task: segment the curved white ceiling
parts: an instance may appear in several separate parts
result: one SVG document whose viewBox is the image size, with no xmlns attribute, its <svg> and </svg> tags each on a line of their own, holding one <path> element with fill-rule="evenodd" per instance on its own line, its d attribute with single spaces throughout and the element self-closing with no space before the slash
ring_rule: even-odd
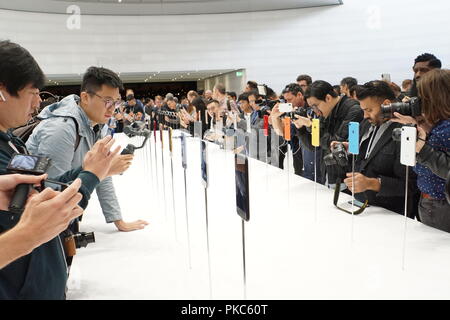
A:
<svg viewBox="0 0 450 320">
<path fill-rule="evenodd" d="M 167 15 L 200 14 L 229 13 L 263 11 L 302 8 L 342 4 L 343 0 L 77 0 L 73 1 L 67 0 L 0 0 L 0 9 L 4 9 L 20 11 L 62 14 L 73 13 L 72 9 L 67 9 L 72 5 L 76 5 L 81 9 L 81 14 L 98 15 Z"/>
</svg>

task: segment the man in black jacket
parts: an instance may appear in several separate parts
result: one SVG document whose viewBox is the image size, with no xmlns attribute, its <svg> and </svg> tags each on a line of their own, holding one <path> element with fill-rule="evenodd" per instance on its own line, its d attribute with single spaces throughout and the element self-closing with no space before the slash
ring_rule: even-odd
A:
<svg viewBox="0 0 450 320">
<path fill-rule="evenodd" d="M 358 88 L 356 92 L 365 119 L 361 122 L 360 131 L 360 147 L 356 162 L 354 181 L 355 198 L 363 203 L 367 199 L 371 205 L 380 206 L 400 214 L 404 214 L 405 192 L 405 181 L 406 173 L 405 166 L 400 164 L 400 144 L 392 139 L 392 131 L 402 126 L 401 124 L 386 120 L 381 117 L 381 106 L 395 102 L 395 94 L 385 81 L 371 81 Z M 417 217 L 418 199 L 418 189 L 416 185 L 416 175 L 411 169 L 409 175 L 408 216 L 412 218 Z M 352 173 L 347 173 L 347 177 L 344 181 L 348 188 L 352 191 Z"/>
<path fill-rule="evenodd" d="M 348 137 L 348 126 L 349 122 L 360 122 L 363 118 L 363 113 L 357 101 L 344 96 L 338 96 L 333 89 L 332 85 L 325 81 L 319 80 L 313 83 L 307 90 L 305 94 L 308 104 L 319 117 L 320 123 L 320 146 L 323 158 L 330 153 L 330 145 L 332 141 L 345 141 Z M 293 121 L 297 129 L 296 134 L 301 139 L 303 146 L 314 152 L 314 147 L 311 140 L 311 130 L 312 122 L 309 118 L 296 115 L 296 120 Z M 320 167 L 322 178 L 326 175 L 328 184 L 334 184 L 336 180 L 335 173 L 326 167 L 323 160 Z"/>
</svg>

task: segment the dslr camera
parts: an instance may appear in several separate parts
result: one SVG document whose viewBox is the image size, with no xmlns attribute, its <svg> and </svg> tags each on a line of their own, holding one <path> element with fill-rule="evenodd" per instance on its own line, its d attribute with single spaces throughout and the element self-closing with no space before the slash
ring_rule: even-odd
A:
<svg viewBox="0 0 450 320">
<path fill-rule="evenodd" d="M 383 119 L 390 119 L 394 117 L 394 112 L 401 113 L 399 114 L 415 117 L 422 115 L 421 106 L 421 101 L 419 97 L 414 97 L 407 102 L 400 102 L 382 106 L 381 109 Z"/>
<path fill-rule="evenodd" d="M 349 166 L 348 155 L 343 143 L 338 143 L 331 149 L 331 153 L 325 156 L 323 159 L 327 167 L 331 167 L 336 170 L 337 177 L 335 178 L 345 179 L 348 166 Z"/>
</svg>

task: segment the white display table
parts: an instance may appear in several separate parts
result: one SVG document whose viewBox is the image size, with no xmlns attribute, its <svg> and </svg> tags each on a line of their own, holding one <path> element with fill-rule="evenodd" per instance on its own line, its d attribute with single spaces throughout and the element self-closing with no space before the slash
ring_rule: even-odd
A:
<svg viewBox="0 0 450 320">
<path fill-rule="evenodd" d="M 287 172 L 250 158 L 250 220 L 246 225 L 247 299 L 450 299 L 450 235 L 409 219 L 407 227 L 405 265 L 402 269 L 404 217 L 378 207 L 369 207 L 361 215 L 353 217 L 353 238 L 352 233 L 352 216 L 335 208 L 332 203 L 333 191 L 318 185 L 317 215 L 315 210 L 314 183 L 291 173 L 288 180 Z M 124 175 L 115 177 L 114 181 L 124 220 L 145 219 L 151 224 L 143 230 L 127 233 L 118 232 L 113 224 L 106 224 L 97 200 L 94 194 L 81 224 L 81 231 L 95 231 L 96 243 L 79 250 L 74 260 L 68 285 L 68 299 L 209 299 L 208 269 L 204 196 L 200 172 L 200 144 L 197 138 L 187 138 L 187 186 L 192 268 L 188 266 L 184 186 L 180 140 L 174 139 L 173 160 L 177 241 L 175 237 L 170 162 L 166 131 L 164 147 L 164 170 L 166 193 L 166 206 L 162 192 L 163 178 L 159 132 L 157 136 L 158 183 L 160 191 L 156 189 L 156 179 L 151 180 L 150 160 L 155 171 L 155 141 L 151 139 L 152 155 L 147 149 L 137 151 L 133 165 Z M 209 144 L 209 164 L 210 186 L 208 194 L 212 285 L 213 299 L 243 299 L 243 290 L 241 220 L 235 210 L 234 157 L 230 151 L 221 150 L 217 145 Z M 340 202 L 351 198 L 343 193 Z M 133 138 L 137 145 L 140 138 Z"/>
</svg>

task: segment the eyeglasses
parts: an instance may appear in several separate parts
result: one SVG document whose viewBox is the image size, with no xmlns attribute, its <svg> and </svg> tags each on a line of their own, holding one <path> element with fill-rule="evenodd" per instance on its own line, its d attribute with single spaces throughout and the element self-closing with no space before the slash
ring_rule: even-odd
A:
<svg viewBox="0 0 450 320">
<path fill-rule="evenodd" d="M 116 108 L 120 107 L 122 103 L 122 100 L 114 100 L 105 98 L 93 92 L 89 92 L 87 93 L 92 94 L 96 96 L 102 100 L 105 104 L 105 108 L 108 109 L 110 109 L 113 105 L 115 109 Z"/>
</svg>

